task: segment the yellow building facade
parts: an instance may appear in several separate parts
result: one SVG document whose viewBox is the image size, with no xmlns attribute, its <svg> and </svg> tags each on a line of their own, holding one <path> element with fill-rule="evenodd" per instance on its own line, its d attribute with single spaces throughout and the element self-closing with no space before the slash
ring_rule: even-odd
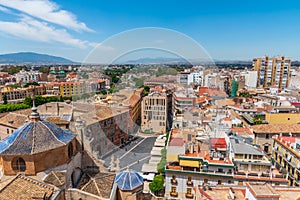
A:
<svg viewBox="0 0 300 200">
<path fill-rule="evenodd" d="M 278 136 L 274 138 L 274 139 L 272 155 L 272 158 L 275 163 L 277 168 L 284 174 L 286 175 L 289 181 L 289 185 L 292 186 L 300 186 L 300 137 L 291 137 L 287 136 L 279 137 Z"/>
<path fill-rule="evenodd" d="M 300 123 L 300 113 L 265 113 L 265 120 L 270 124 L 295 124 Z"/>
</svg>

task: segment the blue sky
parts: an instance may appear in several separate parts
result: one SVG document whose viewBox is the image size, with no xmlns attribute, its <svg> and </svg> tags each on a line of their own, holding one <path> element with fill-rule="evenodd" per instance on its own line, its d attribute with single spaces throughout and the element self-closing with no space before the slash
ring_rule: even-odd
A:
<svg viewBox="0 0 300 200">
<path fill-rule="evenodd" d="M 209 54 L 214 59 L 227 59 L 250 60 L 254 57 L 266 55 L 283 55 L 291 57 L 295 60 L 300 60 L 300 39 L 299 35 L 300 29 L 300 3 L 296 1 L 254 1 L 194 0 L 187 1 L 165 0 L 140 1 L 134 0 L 119 1 L 111 0 L 64 0 L 50 0 L 46 1 L 40 0 L 0 0 L 0 53 L 28 51 L 43 53 L 65 57 L 79 62 L 85 59 L 97 44 L 101 43 L 114 35 L 127 30 L 145 27 L 158 27 L 170 29 L 180 32 L 197 41 Z M 106 51 L 117 48 L 107 46 Z M 141 34 L 135 37 L 143 37 Z"/>
</svg>

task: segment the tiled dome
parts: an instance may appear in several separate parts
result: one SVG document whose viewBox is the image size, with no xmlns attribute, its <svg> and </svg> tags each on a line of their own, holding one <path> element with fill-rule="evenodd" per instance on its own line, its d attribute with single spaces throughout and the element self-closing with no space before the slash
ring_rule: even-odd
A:
<svg viewBox="0 0 300 200">
<path fill-rule="evenodd" d="M 137 172 L 133 170 L 128 169 L 125 171 L 123 171 L 118 174 L 115 178 L 115 182 L 118 184 L 118 188 L 121 190 L 133 190 L 138 187 L 142 185 L 143 185 L 143 177 L 137 173 Z"/>
<path fill-rule="evenodd" d="M 60 127 L 47 121 L 32 121 L 26 123 L 15 131 L 12 135 L 1 141 L 0 142 L 0 154 L 19 155 L 27 155 L 39 153 L 64 146 L 74 139 L 77 136 L 70 131 L 61 129 Z"/>
</svg>

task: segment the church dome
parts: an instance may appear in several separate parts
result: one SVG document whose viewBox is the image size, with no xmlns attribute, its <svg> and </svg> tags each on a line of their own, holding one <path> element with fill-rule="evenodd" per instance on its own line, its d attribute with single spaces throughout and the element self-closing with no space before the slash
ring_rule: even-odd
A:
<svg viewBox="0 0 300 200">
<path fill-rule="evenodd" d="M 121 190 L 133 190 L 143 185 L 143 178 L 140 174 L 133 170 L 128 169 L 125 171 L 123 171 L 116 175 L 118 176 L 115 177 L 115 181 L 118 185 L 118 188 Z"/>
<path fill-rule="evenodd" d="M 64 130 L 59 127 L 58 126 L 47 121 L 41 121 L 36 121 L 28 122 L 16 130 L 15 130 L 13 134 L 0 142 L 0 154 L 11 155 L 26 155 L 35 154 L 47 151 L 61 147 L 66 145 L 74 139 L 76 135 L 67 130 Z"/>
</svg>

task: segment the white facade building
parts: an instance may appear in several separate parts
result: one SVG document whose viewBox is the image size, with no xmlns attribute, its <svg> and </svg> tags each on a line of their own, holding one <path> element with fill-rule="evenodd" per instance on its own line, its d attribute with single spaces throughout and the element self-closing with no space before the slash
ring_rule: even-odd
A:
<svg viewBox="0 0 300 200">
<path fill-rule="evenodd" d="M 38 82 L 39 80 L 39 75 L 43 73 L 36 71 L 29 70 L 31 71 L 25 71 L 23 68 L 20 72 L 16 73 L 15 78 L 16 76 L 16 82 L 18 83 L 22 83 L 26 84 L 28 82 L 33 81 Z"/>
</svg>

